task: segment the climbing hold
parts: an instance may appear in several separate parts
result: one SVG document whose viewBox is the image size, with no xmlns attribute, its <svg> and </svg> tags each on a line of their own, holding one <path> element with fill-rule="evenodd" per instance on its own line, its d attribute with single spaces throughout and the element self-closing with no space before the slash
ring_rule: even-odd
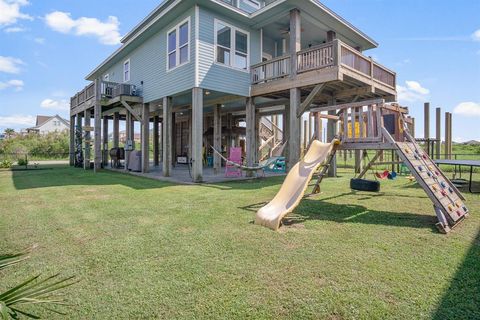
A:
<svg viewBox="0 0 480 320">
<path fill-rule="evenodd" d="M 441 193 L 443 196 L 447 196 L 447 193 L 443 190 L 442 189 Z"/>
<path fill-rule="evenodd" d="M 433 167 L 430 165 L 428 166 L 429 170 L 433 171 Z"/>
<path fill-rule="evenodd" d="M 410 153 L 410 149 L 406 148 L 405 149 L 405 153 L 408 154 Z"/>
<path fill-rule="evenodd" d="M 453 207 L 450 205 L 448 205 L 448 210 L 452 212 L 453 211 Z"/>
<path fill-rule="evenodd" d="M 418 156 L 416 155 L 414 155 L 414 157 L 416 160 L 420 160 Z"/>
<path fill-rule="evenodd" d="M 432 190 L 434 191 L 438 191 L 438 188 L 436 184 L 435 184 L 433 185 L 432 186 Z"/>
<path fill-rule="evenodd" d="M 469 211 L 468 210 L 466 206 L 464 206 L 462 207 L 465 212 Z"/>
<path fill-rule="evenodd" d="M 435 171 L 435 174 L 438 176 L 441 174 L 437 171 Z"/>
<path fill-rule="evenodd" d="M 459 210 L 457 210 L 456 212 L 459 217 L 460 217 L 464 214 Z"/>
<path fill-rule="evenodd" d="M 445 189 L 446 188 L 446 184 L 445 181 L 443 181 L 440 183 L 441 187 Z"/>
<path fill-rule="evenodd" d="M 418 170 L 421 171 L 423 171 L 423 167 L 422 166 L 418 166 Z"/>
<path fill-rule="evenodd" d="M 448 189 L 450 193 L 453 193 L 453 190 L 450 186 L 449 189 Z"/>
<path fill-rule="evenodd" d="M 455 204 L 456 207 L 459 208 L 461 207 L 460 201 L 459 203 L 458 200 Z"/>
<path fill-rule="evenodd" d="M 427 158 L 426 154 L 423 154 L 422 158 L 423 156 L 423 159 L 427 159 Z"/>
</svg>

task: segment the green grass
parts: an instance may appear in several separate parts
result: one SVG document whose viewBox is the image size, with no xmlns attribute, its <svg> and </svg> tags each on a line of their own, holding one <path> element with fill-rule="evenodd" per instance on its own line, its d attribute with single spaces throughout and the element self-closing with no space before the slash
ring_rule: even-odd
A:
<svg viewBox="0 0 480 320">
<path fill-rule="evenodd" d="M 14 252 L 35 245 L 32 258 L 18 266 L 0 272 L 0 292 L 35 273 L 77 275 L 82 281 L 64 291 L 74 307 L 65 309 L 70 319 L 224 318 L 260 318 L 372 319 L 480 319 L 480 196 L 467 194 L 471 217 L 448 235 L 441 235 L 436 231 L 432 205 L 423 192 L 404 178 L 383 182 L 381 194 L 352 193 L 347 185 L 352 174 L 343 171 L 341 178 L 324 180 L 321 194 L 303 201 L 279 233 L 252 224 L 256 209 L 274 196 L 282 181 L 281 177 L 257 181 L 203 186 L 179 186 L 105 171 L 97 175 L 77 169 L 58 167 L 51 170 L 0 172 L 0 253 Z M 55 318 L 55 314 L 39 311 L 47 319 Z"/>
</svg>

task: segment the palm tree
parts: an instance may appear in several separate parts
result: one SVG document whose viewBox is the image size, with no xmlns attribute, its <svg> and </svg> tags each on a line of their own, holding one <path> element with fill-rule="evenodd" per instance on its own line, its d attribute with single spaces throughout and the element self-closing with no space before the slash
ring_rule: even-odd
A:
<svg viewBox="0 0 480 320">
<path fill-rule="evenodd" d="M 4 130 L 4 132 L 7 138 L 11 138 L 15 133 L 15 130 L 11 128 L 8 128 Z"/>
<path fill-rule="evenodd" d="M 0 320 L 17 319 L 22 315 L 27 318 L 36 319 L 40 319 L 36 315 L 30 314 L 18 308 L 27 305 L 65 305 L 65 301 L 58 294 L 58 290 L 65 288 L 77 282 L 72 279 L 75 277 L 61 278 L 60 279 L 58 274 L 40 280 L 40 275 L 34 276 L 5 292 L 0 292 Z M 0 254 L 0 270 L 17 264 L 28 258 L 27 252 L 16 254 Z M 64 314 L 54 309 L 47 309 L 60 314 Z"/>
</svg>

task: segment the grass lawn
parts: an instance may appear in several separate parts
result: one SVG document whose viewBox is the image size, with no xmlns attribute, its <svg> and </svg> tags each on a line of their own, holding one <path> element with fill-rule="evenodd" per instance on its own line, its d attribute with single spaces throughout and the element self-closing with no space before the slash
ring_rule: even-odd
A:
<svg viewBox="0 0 480 320">
<path fill-rule="evenodd" d="M 49 170 L 27 171 L 0 171 L 0 253 L 14 252 L 33 245 L 37 247 L 28 261 L 0 272 L 0 292 L 35 273 L 77 275 L 82 282 L 63 290 L 74 307 L 61 309 L 68 312 L 67 319 L 232 318 L 402 319 L 480 319 L 480 195 L 465 194 L 472 213 L 470 218 L 448 235 L 440 235 L 433 226 L 436 221 L 431 203 L 422 190 L 404 178 L 383 182 L 381 194 L 352 193 L 347 185 L 352 173 L 341 172 L 342 178 L 324 180 L 321 195 L 303 200 L 286 226 L 278 233 L 252 224 L 256 209 L 271 199 L 279 188 L 283 178 L 202 186 L 179 186 L 141 178 L 108 172 L 98 174 L 65 167 Z M 40 309 L 41 316 L 51 319 L 59 316 Z"/>
</svg>

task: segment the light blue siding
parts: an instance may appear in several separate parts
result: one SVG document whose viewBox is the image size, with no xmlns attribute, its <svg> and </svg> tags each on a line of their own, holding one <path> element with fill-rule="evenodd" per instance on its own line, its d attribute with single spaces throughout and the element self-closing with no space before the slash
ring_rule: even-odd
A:
<svg viewBox="0 0 480 320">
<path fill-rule="evenodd" d="M 194 87 L 195 83 L 195 12 L 194 8 L 192 7 L 159 32 L 149 38 L 136 48 L 125 58 L 118 62 L 104 74 L 108 73 L 111 82 L 116 82 L 123 83 L 123 62 L 130 58 L 130 69 L 131 79 L 128 83 L 136 85 L 139 90 L 143 93 L 144 102 L 150 102 L 166 96 L 171 96 L 190 89 Z M 190 17 L 190 62 L 175 69 L 167 72 L 167 32 L 188 17 Z"/>
<path fill-rule="evenodd" d="M 239 2 L 239 8 L 249 13 L 252 13 L 260 9 L 254 6 L 249 3 L 251 1 L 245 0 L 238 0 Z M 260 2 L 259 0 L 258 2 Z"/>
<path fill-rule="evenodd" d="M 199 86 L 206 89 L 244 96 L 249 96 L 250 92 L 250 74 L 249 69 L 245 71 L 235 69 L 215 63 L 215 50 L 214 46 L 215 40 L 215 30 L 214 23 L 216 18 L 250 33 L 249 43 L 250 65 L 261 62 L 260 43 L 260 31 L 251 29 L 237 22 L 226 18 L 220 14 L 210 11 L 200 6 L 199 13 L 200 18 L 199 47 L 198 57 L 199 55 L 198 68 Z"/>
</svg>

